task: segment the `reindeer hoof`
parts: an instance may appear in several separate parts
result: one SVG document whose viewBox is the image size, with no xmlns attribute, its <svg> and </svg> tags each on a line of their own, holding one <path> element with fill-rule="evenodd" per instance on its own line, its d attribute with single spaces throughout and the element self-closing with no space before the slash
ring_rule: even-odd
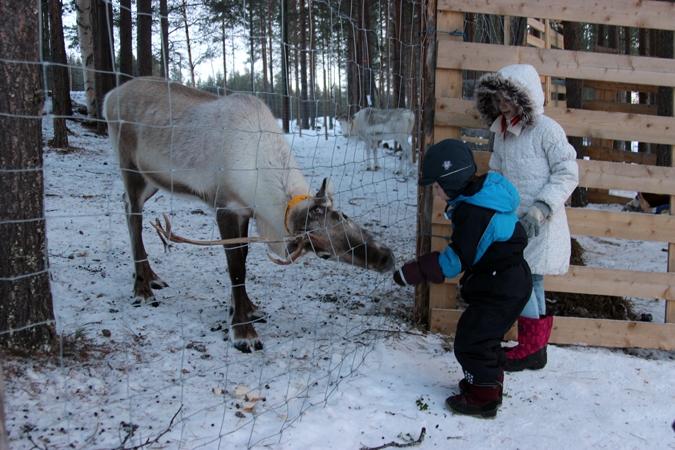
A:
<svg viewBox="0 0 675 450">
<path fill-rule="evenodd" d="M 257 310 L 248 314 L 248 319 L 252 322 L 263 323 L 267 323 L 266 319 L 267 315 L 263 311 L 259 310 Z"/>
<path fill-rule="evenodd" d="M 140 296 L 136 296 L 132 301 L 132 306 L 136 307 L 140 307 L 140 306 L 145 304 L 149 304 L 154 307 L 158 307 L 160 304 L 160 302 L 156 300 L 154 296 L 147 298 L 142 297 Z"/>
<path fill-rule="evenodd" d="M 169 285 L 167 283 L 160 279 L 155 279 L 157 280 L 151 280 L 150 283 L 150 287 L 153 289 L 160 289 L 167 288 Z"/>
<path fill-rule="evenodd" d="M 238 350 L 243 353 L 252 353 L 252 352 L 249 346 L 246 342 L 242 341 L 240 342 L 234 343 L 234 347 Z"/>
</svg>

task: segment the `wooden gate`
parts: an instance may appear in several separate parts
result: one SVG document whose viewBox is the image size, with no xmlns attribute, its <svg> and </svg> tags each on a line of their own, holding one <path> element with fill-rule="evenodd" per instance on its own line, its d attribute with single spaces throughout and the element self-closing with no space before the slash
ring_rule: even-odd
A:
<svg viewBox="0 0 675 450">
<path fill-rule="evenodd" d="M 675 60 L 625 55 L 592 53 L 549 48 L 519 47 L 465 42 L 453 32 L 464 29 L 464 13 L 473 13 L 537 18 L 541 19 L 669 30 L 675 30 L 675 4 L 655 1 L 609 0 L 591 2 L 570 0 L 563 6 L 559 1 L 515 2 L 507 0 L 439 0 L 437 7 L 437 45 L 434 131 L 433 142 L 462 137 L 462 128 L 485 128 L 474 108 L 474 101 L 462 99 L 462 75 L 465 70 L 494 72 L 509 64 L 532 64 L 543 77 L 580 79 L 590 82 L 675 87 Z M 572 266 L 565 276 L 545 276 L 545 289 L 549 291 L 662 299 L 666 300 L 665 324 L 555 317 L 551 343 L 620 347 L 633 347 L 675 350 L 675 218 L 671 216 L 593 210 L 582 208 L 567 208 L 568 221 L 573 235 L 657 241 L 668 243 L 668 271 L 663 273 Z M 559 122 L 569 136 L 645 142 L 675 146 L 675 119 L 671 117 L 547 106 L 544 113 Z M 595 189 L 619 189 L 675 196 L 675 168 L 585 160 L 579 160 L 580 186 Z M 461 311 L 455 307 L 457 278 L 430 287 L 428 311 L 431 332 L 454 333 Z M 451 235 L 450 223 L 443 218 L 444 202 L 435 197 L 432 218 L 432 235 Z M 489 153 L 475 152 L 480 173 L 487 171 Z M 432 238 L 432 250 L 444 251 L 446 243 L 444 239 Z M 515 338 L 515 328 L 506 338 Z"/>
</svg>

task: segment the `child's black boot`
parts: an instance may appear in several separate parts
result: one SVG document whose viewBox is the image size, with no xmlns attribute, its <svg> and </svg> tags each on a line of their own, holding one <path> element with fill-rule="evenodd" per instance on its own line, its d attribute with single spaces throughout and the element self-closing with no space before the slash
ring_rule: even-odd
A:
<svg viewBox="0 0 675 450">
<path fill-rule="evenodd" d="M 503 387 L 501 382 L 504 378 L 500 376 L 501 380 L 497 380 L 489 383 L 474 384 L 466 383 L 463 387 L 460 381 L 460 388 L 463 392 L 457 395 L 446 398 L 446 406 L 456 413 L 487 418 L 495 417 L 498 409 L 502 402 L 502 395 Z M 468 384 L 468 393 L 465 393 L 462 387 L 466 388 L 466 384 Z"/>
</svg>

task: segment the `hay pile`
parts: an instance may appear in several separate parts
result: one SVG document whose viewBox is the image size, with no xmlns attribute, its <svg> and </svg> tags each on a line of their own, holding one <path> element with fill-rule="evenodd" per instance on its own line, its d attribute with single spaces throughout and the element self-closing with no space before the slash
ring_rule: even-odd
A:
<svg viewBox="0 0 675 450">
<path fill-rule="evenodd" d="M 546 291 L 547 306 L 547 314 L 557 316 L 620 320 L 643 321 L 652 321 L 648 314 L 638 315 L 634 312 L 630 301 L 623 297 L 572 293 L 550 292 Z M 583 247 L 573 238 L 571 240 L 572 248 L 570 260 L 570 265 L 585 266 Z"/>
</svg>

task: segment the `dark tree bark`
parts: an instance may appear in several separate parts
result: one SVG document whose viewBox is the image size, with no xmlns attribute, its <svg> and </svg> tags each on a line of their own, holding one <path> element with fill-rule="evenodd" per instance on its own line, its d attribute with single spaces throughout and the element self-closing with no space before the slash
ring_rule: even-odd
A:
<svg viewBox="0 0 675 450">
<path fill-rule="evenodd" d="M 581 24 L 574 22 L 564 22 L 563 27 L 564 41 L 566 50 L 570 50 L 577 51 L 581 50 Z M 566 78 L 566 100 L 568 108 L 582 109 L 582 80 L 571 78 Z M 583 207 L 588 204 L 587 193 L 587 189 L 582 187 L 577 187 L 572 195 L 572 206 L 577 207 Z M 584 155 L 583 140 L 581 137 L 572 136 L 568 138 L 569 143 L 575 148 L 577 155 L 577 159 L 582 159 Z"/>
<path fill-rule="evenodd" d="M 119 70 L 121 74 L 119 80 L 119 84 L 122 84 L 133 77 L 133 49 L 131 0 L 120 0 L 120 20 L 119 29 L 120 37 Z"/>
<path fill-rule="evenodd" d="M 405 37 L 404 34 L 403 10 L 404 6 L 402 0 L 395 0 L 393 3 L 392 23 L 393 27 L 392 58 L 392 66 L 391 70 L 393 79 L 393 99 L 395 108 L 405 108 L 406 90 L 405 75 L 406 69 L 404 55 L 405 55 L 404 48 Z"/>
<path fill-rule="evenodd" d="M 289 21 L 289 0 L 282 0 L 281 5 L 280 23 L 281 27 L 281 73 L 283 114 L 282 121 L 283 130 L 286 134 L 290 132 L 289 121 L 290 123 L 290 106 L 289 83 L 288 53 L 290 48 L 288 31 Z"/>
<path fill-rule="evenodd" d="M 0 95 L 0 196 L 0 295 L 0 331 L 10 331 L 0 335 L 0 347 L 26 351 L 40 350 L 51 343 L 56 336 L 52 298 L 50 291 L 44 215 L 44 189 L 41 120 L 41 111 L 44 103 L 39 50 L 39 17 L 34 3 L 21 0 L 5 0 L 0 3 L 0 15 L 4 21 L 0 35 L 0 85 L 13 95 Z"/>
<path fill-rule="evenodd" d="M 673 105 L 673 88 L 660 86 L 658 91 L 657 112 L 658 116 L 673 117 L 674 110 Z M 659 30 L 658 55 L 661 58 L 674 59 L 673 35 L 673 31 Z M 668 145 L 659 144 L 657 148 L 657 165 L 669 167 L 672 166 L 672 146 Z"/>
<path fill-rule="evenodd" d="M 54 130 L 54 134 L 53 139 L 48 143 L 52 146 L 58 148 L 68 148 L 68 130 L 66 122 L 66 116 L 72 116 L 72 106 L 70 96 L 70 86 L 64 40 L 62 21 L 62 7 L 61 0 L 49 0 L 50 33 L 51 61 L 55 64 L 52 66 L 53 80 L 51 88 L 52 94 L 52 112 L 55 116 L 53 120 Z"/>
<path fill-rule="evenodd" d="M 138 0 L 137 5 L 137 54 L 138 72 L 139 76 L 152 76 L 152 0 Z"/>
<path fill-rule="evenodd" d="M 253 2 L 249 1 L 248 3 L 249 9 L 249 52 L 250 66 L 251 88 L 251 93 L 255 93 L 256 89 L 255 88 L 255 60 L 254 29 L 253 6 Z"/>
<path fill-rule="evenodd" d="M 309 114 L 308 91 L 307 48 L 307 29 L 305 0 L 299 0 L 299 44 L 298 48 L 300 60 L 300 83 L 301 87 L 300 98 L 300 102 L 302 110 L 302 123 L 300 124 L 302 129 L 309 129 Z"/>
<path fill-rule="evenodd" d="M 510 21 L 511 31 L 510 36 L 510 40 L 509 45 L 516 46 L 522 46 L 526 45 L 527 27 L 527 17 L 512 17 Z"/>
<path fill-rule="evenodd" d="M 167 0 L 160 0 L 160 21 L 162 45 L 161 48 L 161 56 L 160 77 L 168 78 L 169 70 L 169 31 L 168 8 Z M 223 47 L 223 57 L 225 60 L 225 50 Z M 226 71 L 224 76 L 226 79 Z"/>
<path fill-rule="evenodd" d="M 102 107 L 104 96 L 115 87 L 115 76 L 113 72 L 112 50 L 113 46 L 112 39 L 112 5 L 102 0 L 92 0 L 92 25 L 94 36 L 94 60 L 96 72 L 95 77 L 96 106 L 97 114 L 97 125 L 96 132 L 101 135 L 105 135 L 107 131 L 107 126 L 102 114 Z"/>
</svg>

